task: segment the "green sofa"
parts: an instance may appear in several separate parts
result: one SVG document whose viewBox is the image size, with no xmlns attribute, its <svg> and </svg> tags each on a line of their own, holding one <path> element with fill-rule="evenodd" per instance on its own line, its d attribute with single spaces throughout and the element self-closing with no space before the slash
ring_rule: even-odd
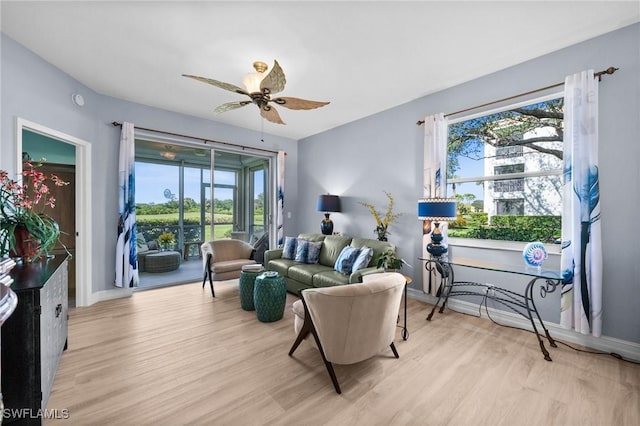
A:
<svg viewBox="0 0 640 426">
<path fill-rule="evenodd" d="M 264 266 L 268 270 L 277 272 L 286 279 L 287 291 L 298 295 L 301 290 L 308 288 L 342 285 L 362 282 L 362 276 L 374 273 L 384 272 L 376 267 L 378 255 L 388 250 L 396 250 L 395 244 L 371 239 L 354 237 L 334 236 L 327 236 L 320 234 L 303 233 L 297 237 L 315 242 L 322 241 L 319 257 L 319 262 L 315 264 L 308 264 L 282 258 L 282 249 L 275 249 L 266 251 L 264 257 Z M 359 248 L 365 246 L 373 249 L 373 256 L 367 267 L 356 271 L 348 275 L 338 272 L 334 268 L 335 263 L 343 248 L 349 245 Z"/>
</svg>

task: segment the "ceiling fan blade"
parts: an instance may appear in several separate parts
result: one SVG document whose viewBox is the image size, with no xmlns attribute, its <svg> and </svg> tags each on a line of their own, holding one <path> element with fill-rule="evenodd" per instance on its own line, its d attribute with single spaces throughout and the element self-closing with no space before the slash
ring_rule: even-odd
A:
<svg viewBox="0 0 640 426">
<path fill-rule="evenodd" d="M 278 93 L 285 89 L 286 79 L 283 71 L 276 60 L 274 60 L 274 64 L 272 68 L 265 78 L 261 81 L 260 88 L 264 94 L 266 88 L 268 94 Z"/>
<path fill-rule="evenodd" d="M 260 113 L 262 117 L 271 122 L 278 124 L 286 124 L 281 119 L 279 114 L 275 108 L 269 105 L 264 105 L 264 106 L 260 108 Z"/>
<path fill-rule="evenodd" d="M 326 105 L 331 102 L 324 102 L 314 101 L 291 97 L 278 97 L 271 101 L 289 109 L 296 110 L 308 110 L 318 108 Z"/>
<path fill-rule="evenodd" d="M 217 106 L 215 110 L 216 113 L 221 113 L 235 109 L 239 108 L 252 103 L 251 101 L 237 101 L 233 102 L 227 103 Z"/>
<path fill-rule="evenodd" d="M 182 76 L 190 78 L 205 83 L 233 92 L 241 94 L 248 95 L 248 93 L 243 89 L 235 85 L 228 83 L 222 82 L 217 80 L 196 76 L 192 75 L 182 74 Z"/>
</svg>

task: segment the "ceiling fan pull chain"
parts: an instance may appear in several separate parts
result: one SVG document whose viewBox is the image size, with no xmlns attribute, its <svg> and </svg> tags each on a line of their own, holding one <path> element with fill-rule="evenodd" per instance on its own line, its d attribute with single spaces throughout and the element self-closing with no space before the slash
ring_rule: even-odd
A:
<svg viewBox="0 0 640 426">
<path fill-rule="evenodd" d="M 261 138 L 260 140 L 263 144 L 264 142 L 264 119 L 265 118 L 261 117 Z"/>
</svg>

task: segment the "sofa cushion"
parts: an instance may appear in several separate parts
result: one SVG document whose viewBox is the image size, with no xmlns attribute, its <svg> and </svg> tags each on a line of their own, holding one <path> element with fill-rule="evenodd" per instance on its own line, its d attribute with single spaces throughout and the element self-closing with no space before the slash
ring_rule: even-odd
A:
<svg viewBox="0 0 640 426">
<path fill-rule="evenodd" d="M 337 236 L 327 236 L 324 240 L 320 253 L 319 262 L 321 264 L 329 267 L 333 269 L 336 261 L 343 248 L 348 245 L 353 240 L 349 237 Z"/>
<path fill-rule="evenodd" d="M 395 245 L 389 242 L 381 241 L 370 239 L 354 237 L 349 245 L 360 248 L 365 246 L 373 249 L 373 254 L 368 266 L 376 266 L 378 257 L 383 253 L 389 250 L 396 251 Z"/>
<path fill-rule="evenodd" d="M 232 271 L 240 271 L 243 265 L 251 264 L 255 264 L 255 260 L 243 259 L 235 259 L 237 260 L 232 260 L 217 262 L 214 265 L 213 271 L 217 274 Z"/>
<path fill-rule="evenodd" d="M 288 277 L 288 269 L 292 266 L 297 264 L 294 260 L 278 258 L 279 259 L 270 260 L 267 266 L 269 270 L 278 272 L 281 276 Z"/>
<path fill-rule="evenodd" d="M 297 237 L 285 237 L 285 240 L 283 248 L 282 257 L 284 259 L 291 259 L 291 260 L 295 259 L 297 241 Z"/>
<path fill-rule="evenodd" d="M 288 278 L 290 278 L 310 286 L 313 285 L 313 276 L 318 273 L 325 271 L 331 270 L 333 269 L 319 264 L 295 264 L 288 269 L 287 273 Z"/>
<path fill-rule="evenodd" d="M 141 233 L 136 233 L 136 247 L 138 252 L 144 252 L 149 251 L 149 248 L 146 242 L 144 235 Z"/>
<path fill-rule="evenodd" d="M 334 269 L 338 272 L 345 274 L 351 274 L 354 264 L 360 252 L 360 249 L 355 247 L 349 246 L 345 246 L 339 255 L 334 265 Z"/>
<path fill-rule="evenodd" d="M 349 276 L 341 273 L 334 270 L 324 270 L 326 271 L 319 272 L 313 276 L 313 281 L 312 283 L 314 287 L 328 287 L 338 285 L 342 285 L 349 284 Z"/>
<path fill-rule="evenodd" d="M 372 259 L 373 255 L 373 249 L 364 245 L 360 250 L 359 254 L 352 267 L 352 272 L 368 267 L 368 266 Z"/>
<path fill-rule="evenodd" d="M 325 239 L 326 235 L 322 234 L 308 233 L 302 233 L 297 237 L 313 242 L 317 242 L 322 241 Z"/>
</svg>

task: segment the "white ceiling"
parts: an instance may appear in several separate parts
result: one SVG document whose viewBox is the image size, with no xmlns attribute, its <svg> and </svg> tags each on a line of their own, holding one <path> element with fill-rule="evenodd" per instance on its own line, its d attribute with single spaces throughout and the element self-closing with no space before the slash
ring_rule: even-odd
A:
<svg viewBox="0 0 640 426">
<path fill-rule="evenodd" d="M 1 23 L 3 32 L 98 93 L 134 102 L 256 130 L 264 124 L 264 132 L 299 139 L 312 135 L 628 25 L 640 21 L 640 1 L 504 2 L 413 1 L 253 2 L 238 1 L 160 2 L 115 2 L 71 1 L 20 2 L 4 0 L 1 5 Z M 183 73 L 208 77 L 241 86 L 244 75 L 253 71 L 252 62 L 259 59 L 270 64 L 277 59 L 288 78 L 282 95 L 331 102 L 328 106 L 312 111 L 293 111 L 278 107 L 286 126 L 263 121 L 254 105 L 216 115 L 213 111 L 219 104 L 244 99 L 240 95 L 182 77 Z"/>
</svg>

